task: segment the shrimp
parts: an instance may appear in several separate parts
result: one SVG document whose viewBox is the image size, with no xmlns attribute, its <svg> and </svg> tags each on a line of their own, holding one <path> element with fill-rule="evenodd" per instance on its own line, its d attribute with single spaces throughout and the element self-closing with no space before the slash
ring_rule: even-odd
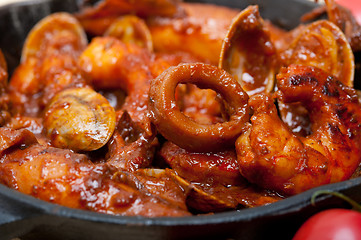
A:
<svg viewBox="0 0 361 240">
<path fill-rule="evenodd" d="M 106 164 L 94 164 L 83 154 L 78 154 L 68 150 L 39 145 L 34 135 L 26 129 L 16 130 L 3 127 L 0 131 L 1 146 L 0 151 L 0 167 L 1 183 L 19 191 L 50 202 L 73 208 L 85 209 L 104 213 L 120 215 L 167 216 L 185 216 L 190 214 L 187 210 L 166 200 L 155 194 L 151 194 L 144 189 L 138 190 L 136 181 L 130 173 L 116 171 L 116 169 Z M 159 190 L 161 194 L 166 195 L 166 190 L 182 195 L 182 189 L 178 188 Z"/>
<path fill-rule="evenodd" d="M 147 116 L 148 94 L 150 83 L 154 76 L 169 66 L 169 63 L 167 63 L 160 58 L 156 59 L 154 55 L 147 49 L 131 43 L 125 43 L 115 37 L 95 37 L 79 58 L 79 66 L 89 78 L 92 85 L 95 89 L 104 90 L 104 91 L 118 89 L 125 91 L 126 95 L 124 104 L 117 109 L 117 121 L 116 128 L 113 135 L 107 144 L 108 152 L 106 157 L 107 163 L 119 169 L 134 171 L 140 168 L 149 166 L 153 158 L 157 144 L 157 140 L 155 137 L 155 131 L 151 130 L 149 117 Z"/>
<path fill-rule="evenodd" d="M 240 173 L 251 182 L 286 195 L 292 195 L 320 185 L 342 181 L 350 178 L 361 162 L 361 107 L 355 90 L 344 85 L 335 78 L 322 70 L 314 67 L 297 65 L 292 65 L 287 68 L 283 68 L 277 76 L 279 89 L 276 96 L 286 103 L 301 102 L 309 112 L 311 124 L 311 134 L 305 137 L 297 137 L 279 118 L 273 100 L 269 95 L 256 95 L 249 102 L 254 112 L 251 119 L 252 125 L 236 142 L 237 157 L 240 165 Z"/>
<path fill-rule="evenodd" d="M 79 66 L 89 78 L 91 83 L 95 89 L 122 89 L 127 93 L 127 97 L 121 110 L 127 110 L 134 121 L 141 121 L 146 112 L 148 97 L 149 83 L 153 76 L 149 66 L 151 59 L 151 55 L 148 50 L 133 44 L 126 44 L 119 40 L 113 37 L 96 37 L 91 42 L 81 55 L 79 59 Z"/>
</svg>

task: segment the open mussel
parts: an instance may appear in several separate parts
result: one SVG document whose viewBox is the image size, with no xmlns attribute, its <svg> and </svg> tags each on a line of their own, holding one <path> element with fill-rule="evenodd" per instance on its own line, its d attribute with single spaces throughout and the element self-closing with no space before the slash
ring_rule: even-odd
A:
<svg viewBox="0 0 361 240">
<path fill-rule="evenodd" d="M 277 55 L 276 50 L 264 25 L 263 19 L 260 16 L 258 6 L 249 6 L 236 17 L 234 19 L 223 42 L 219 63 L 219 67 L 222 68 L 231 74 L 242 86 L 245 91 L 250 95 L 262 92 L 271 92 L 274 86 L 277 63 Z"/>
<path fill-rule="evenodd" d="M 322 14 L 327 13 L 327 17 L 329 21 L 333 23 L 343 31 L 353 51 L 357 52 L 361 50 L 361 26 L 356 17 L 352 14 L 351 10 L 337 3 L 340 1 L 330 0 L 324 0 L 325 4 L 320 6 L 321 7 L 316 10 L 304 15 L 302 20 L 306 22 L 307 21 L 311 21 L 315 19 L 320 17 Z"/>
</svg>

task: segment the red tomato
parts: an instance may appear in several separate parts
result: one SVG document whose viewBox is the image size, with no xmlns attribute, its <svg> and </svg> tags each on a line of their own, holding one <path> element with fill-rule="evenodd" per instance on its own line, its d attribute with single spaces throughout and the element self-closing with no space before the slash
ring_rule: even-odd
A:
<svg viewBox="0 0 361 240">
<path fill-rule="evenodd" d="M 361 240 L 361 213 L 352 210 L 342 209 L 329 209 L 316 214 L 307 220 L 300 228 L 297 232 L 293 239 L 294 240 Z"/>
</svg>

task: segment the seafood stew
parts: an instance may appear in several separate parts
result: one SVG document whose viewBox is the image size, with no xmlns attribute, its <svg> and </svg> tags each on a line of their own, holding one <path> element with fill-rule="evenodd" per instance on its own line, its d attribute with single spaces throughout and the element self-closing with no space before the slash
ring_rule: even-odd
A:
<svg viewBox="0 0 361 240">
<path fill-rule="evenodd" d="M 160 1 L 156 11 L 147 12 L 145 5 L 133 6 L 121 1 L 106 1 L 75 14 L 56 13 L 40 21 L 29 34 L 22 52 L 21 63 L 7 82 L 6 62 L 2 60 L 2 136 L 4 140 L 1 165 L 2 183 L 8 186 L 41 199 L 73 208 L 77 208 L 112 214 L 154 216 L 183 216 L 252 207 L 268 204 L 317 186 L 349 179 L 357 170 L 359 163 L 359 102 L 357 93 L 353 88 L 354 63 L 352 48 L 343 32 L 331 21 L 317 21 L 290 31 L 279 29 L 261 18 L 256 6 L 248 7 L 238 15 L 239 11 L 208 5 L 178 3 L 174 1 Z M 211 28 L 207 9 L 218 13 L 216 25 Z M 250 91 L 244 84 L 257 86 L 258 91 Z M 255 39 L 259 40 L 257 48 L 248 47 Z M 125 17 L 128 12 L 135 12 L 137 16 Z M 117 4 L 126 6 L 119 13 Z M 333 50 L 319 53 L 321 48 Z M 89 44 L 84 29 L 91 38 Z M 329 7 L 335 3 L 328 1 Z M 277 101 L 279 109 L 273 104 Z"/>
<path fill-rule="evenodd" d="M 114 216 L 107 214 L 102 214 L 70 208 L 48 203 L 12 190 L 0 184 L 0 231 L 5 239 L 17 237 L 24 239 L 111 239 L 121 236 L 125 239 L 158 239 L 162 238 L 173 239 L 198 239 L 206 236 L 212 239 L 263 239 L 272 236 L 282 239 L 290 239 L 301 222 L 315 212 L 325 208 L 341 206 L 342 202 L 330 197 L 319 198 L 316 205 L 310 205 L 310 198 L 312 193 L 321 189 L 325 189 L 342 192 L 358 201 L 361 201 L 360 190 L 360 177 L 342 182 L 318 187 L 274 203 L 254 208 L 245 208 L 235 211 L 225 211 L 215 214 L 197 214 L 197 216 L 174 218 L 160 217 L 156 218 L 121 216 Z M 0 19 L 13 19 L 18 13 L 20 17 L 27 14 L 25 27 L 41 16 L 49 15 L 49 11 L 64 10 L 73 12 L 74 2 L 52 0 L 52 1 L 37 2 L 30 5 L 24 4 L 13 4 L 11 12 L 6 8 L 0 10 Z M 306 2 L 292 1 L 297 10 L 293 8 L 286 11 L 282 11 L 287 4 L 282 1 L 274 0 L 270 6 L 267 1 L 259 1 L 261 16 L 272 19 L 273 22 L 291 29 L 299 24 L 294 18 L 299 19 L 303 12 L 312 8 L 312 4 Z M 212 1 L 213 3 L 224 4 L 242 9 L 245 2 L 221 1 Z M 10 46 L 14 44 L 15 48 L 3 48 L 7 60 L 9 60 L 9 53 L 18 48 L 16 44 L 17 38 L 4 46 Z M 4 30 L 12 33 L 19 28 L 11 27 Z M 8 61 L 8 69 L 11 73 L 14 65 Z M 291 19 L 289 23 L 285 22 L 284 16 L 288 16 L 286 20 Z M 198 175 L 189 173 L 188 178 Z M 358 85 L 356 79 L 354 85 Z M 207 162 L 212 164 L 212 160 Z"/>
<path fill-rule="evenodd" d="M 4 128 L 4 136 L 11 136 L 12 139 L 8 139 L 11 146 L 4 150 L 4 155 L 7 159 L 4 158 L 4 168 L 7 169 L 13 165 L 15 166 L 20 164 L 24 169 L 18 169 L 18 175 L 16 177 L 21 177 L 26 175 L 21 175 L 28 172 L 27 167 L 32 168 L 30 163 L 30 166 L 26 166 L 26 162 L 19 162 L 20 159 L 26 159 L 30 157 L 36 160 L 32 160 L 35 167 L 39 162 L 51 167 L 41 170 L 49 173 L 49 179 L 52 181 L 46 181 L 47 186 L 58 186 L 66 184 L 73 180 L 71 176 L 67 174 L 67 171 L 74 173 L 81 179 L 100 179 L 97 177 L 106 176 L 107 172 L 113 171 L 106 168 L 102 168 L 105 165 L 104 162 L 110 165 L 110 168 L 120 169 L 121 171 L 116 170 L 116 173 L 112 180 L 119 181 L 130 186 L 130 189 L 139 188 L 140 185 L 142 190 L 146 190 L 148 194 L 152 196 L 160 194 L 157 189 L 149 187 L 146 184 L 151 184 L 152 186 L 159 185 L 161 179 L 162 181 L 167 182 L 167 186 L 171 186 L 171 183 L 177 182 L 176 186 L 170 190 L 173 191 L 177 188 L 189 189 L 185 201 L 184 195 L 176 199 L 172 199 L 165 194 L 164 196 L 161 196 L 162 199 L 166 199 L 166 207 L 162 206 L 159 207 L 160 213 L 162 211 L 162 207 L 168 212 L 172 212 L 167 209 L 168 206 L 177 206 L 178 209 L 191 209 L 196 213 L 198 212 L 209 212 L 209 209 L 204 210 L 204 206 L 211 205 L 214 210 L 211 211 L 224 211 L 225 209 L 234 209 L 239 208 L 239 206 L 250 207 L 243 202 L 250 202 L 252 205 L 264 197 L 266 199 L 272 199 L 267 201 L 273 201 L 274 198 L 276 200 L 290 194 L 283 194 L 284 190 L 272 190 L 272 192 L 267 192 L 268 195 L 265 197 L 258 194 L 263 191 L 262 189 L 258 189 L 258 185 L 256 190 L 252 190 L 253 186 L 250 188 L 245 186 L 248 186 L 249 183 L 247 178 L 247 181 L 237 174 L 240 171 L 238 164 L 233 162 L 235 156 L 236 158 L 240 151 L 242 155 L 244 151 L 245 153 L 252 153 L 252 151 L 245 151 L 242 149 L 251 147 L 248 141 L 252 141 L 251 131 L 259 131 L 248 124 L 257 121 L 258 114 L 263 113 L 258 111 L 264 111 L 268 109 L 260 109 L 255 104 L 261 100 L 269 104 L 265 106 L 272 108 L 272 103 L 268 100 L 267 95 L 260 97 L 259 96 L 250 99 L 250 105 L 254 106 L 252 111 L 257 109 L 257 114 L 253 113 L 251 121 L 245 124 L 246 126 L 241 130 L 245 132 L 242 133 L 243 138 L 236 141 L 240 144 L 239 151 L 235 153 L 232 149 L 227 149 L 221 152 L 210 153 L 203 150 L 201 152 L 194 151 L 190 154 L 189 151 L 172 143 L 172 142 L 165 141 L 165 139 L 154 140 L 155 138 L 151 132 L 154 130 L 152 123 L 150 127 L 147 122 L 139 124 L 140 121 L 148 116 L 144 117 L 146 115 L 138 109 L 133 109 L 131 99 L 141 104 L 142 99 L 138 97 L 140 96 L 142 91 L 142 84 L 144 83 L 132 82 L 131 78 L 125 80 L 130 80 L 125 85 L 117 86 L 120 83 L 110 75 L 105 77 L 109 77 L 109 82 L 107 81 L 105 84 L 115 84 L 110 86 L 102 86 L 105 83 L 97 80 L 97 77 L 89 77 L 93 82 L 90 83 L 90 87 L 88 82 L 83 82 L 82 75 L 85 73 L 77 73 L 77 70 L 72 68 L 63 67 L 64 62 L 71 61 L 72 57 L 77 54 L 77 51 L 74 51 L 74 48 L 64 49 L 66 54 L 64 54 L 66 61 L 63 60 L 57 61 L 51 61 L 54 56 L 59 53 L 57 51 L 61 51 L 53 46 L 47 47 L 44 49 L 45 55 L 49 54 L 49 56 L 44 57 L 43 63 L 49 63 L 48 66 L 41 66 L 39 67 L 40 70 L 37 70 L 43 74 L 40 78 L 48 79 L 47 80 L 38 80 L 41 81 L 41 84 L 35 84 L 37 88 L 39 85 L 43 88 L 39 92 L 45 91 L 40 94 L 44 96 L 29 97 L 27 90 L 30 90 L 30 93 L 34 95 L 32 86 L 21 83 L 21 76 L 18 79 L 14 81 L 12 79 L 17 79 L 13 77 L 16 76 L 16 72 L 10 80 L 9 89 L 14 88 L 9 93 L 15 95 L 9 98 L 20 102 L 23 97 L 30 101 L 25 101 L 28 104 L 27 107 L 22 107 L 21 104 L 14 104 L 14 106 L 18 107 L 15 111 L 22 113 L 22 116 L 17 119 L 13 117 L 17 114 L 11 113 L 11 123 L 9 123 L 8 116 L 9 109 L 7 109 L 6 105 L 3 106 L 3 120 L 4 124 L 15 124 L 11 126 L 10 129 Z M 45 124 L 49 116 L 52 117 L 51 114 L 54 114 L 54 110 L 59 110 L 59 107 L 55 107 L 56 109 L 53 109 L 54 103 L 58 103 L 52 99 L 58 99 L 51 96 L 59 91 L 57 88 L 61 89 L 60 91 L 63 92 L 62 88 L 74 90 L 72 93 L 69 93 L 74 95 L 59 95 L 61 100 L 66 101 L 65 105 L 71 109 L 74 103 L 74 106 L 77 106 L 79 98 L 81 98 L 81 91 L 87 91 L 87 96 L 93 96 L 94 89 L 102 94 L 99 95 L 108 96 L 108 102 L 111 103 L 111 99 L 116 99 L 115 104 L 112 107 L 116 109 L 117 104 L 122 108 L 127 107 L 122 115 L 117 117 L 117 125 L 110 128 L 114 128 L 112 138 L 114 139 L 112 148 L 110 145 L 106 153 L 102 152 L 102 149 L 96 150 L 96 153 L 90 154 L 86 152 L 90 150 L 85 149 L 78 149 L 82 139 L 73 143 L 66 147 L 71 149 L 70 151 L 58 150 L 58 148 L 64 147 L 57 145 L 62 139 L 59 140 L 58 137 L 64 138 L 65 137 L 56 133 L 53 140 L 53 135 L 46 136 L 43 130 L 52 128 L 48 126 L 54 123 L 50 121 L 49 125 Z M 344 123 L 333 122 L 334 119 L 329 119 L 329 113 L 333 116 L 342 115 L 345 110 L 335 108 L 333 104 L 333 98 L 340 102 L 342 98 L 343 104 L 342 108 L 346 108 L 346 114 L 344 119 L 343 117 L 340 120 L 352 123 L 353 122 L 348 120 L 347 115 L 357 120 L 357 108 L 354 107 L 357 98 L 353 90 L 342 85 L 334 85 L 328 80 L 328 75 L 324 78 L 320 77 L 325 75 L 314 67 L 310 67 L 307 69 L 300 68 L 292 66 L 287 71 L 292 75 L 288 76 L 288 79 L 293 79 L 301 83 L 296 84 L 293 83 L 295 86 L 301 85 L 304 88 L 310 87 L 310 90 L 313 91 L 312 84 L 316 83 L 313 78 L 317 79 L 317 82 L 321 83 L 321 98 L 322 96 L 330 97 L 329 104 L 328 103 L 324 106 L 314 105 L 313 103 L 308 103 L 306 105 L 309 105 L 313 107 L 320 107 L 321 109 L 325 109 L 326 112 L 324 117 L 326 117 L 328 125 L 336 124 L 336 131 L 338 126 L 344 126 Z M 220 92 L 222 98 L 226 98 L 226 103 L 215 101 L 212 106 L 206 106 L 194 112 L 192 108 L 196 108 L 200 106 L 194 106 L 197 99 L 195 98 L 204 97 L 204 95 L 210 98 L 211 100 L 215 99 L 215 94 L 210 91 L 205 93 L 198 93 L 205 90 L 199 90 L 195 86 L 187 86 L 185 90 L 181 88 L 176 91 L 184 99 L 183 102 L 176 103 L 185 105 L 183 112 L 194 119 L 199 120 L 197 122 L 202 124 L 209 124 L 210 121 L 213 125 L 226 121 L 229 116 L 223 118 L 222 114 L 229 115 L 236 110 L 232 109 L 233 107 L 227 106 L 227 98 L 224 93 Z M 220 159 L 225 161 L 221 163 L 230 164 L 228 161 L 231 161 L 236 171 L 233 173 L 225 172 L 224 173 L 219 168 L 216 167 L 213 173 L 204 172 L 205 169 L 199 157 L 204 158 L 205 162 L 210 165 L 206 169 L 211 169 L 212 166 L 212 154 L 217 167 L 217 164 L 219 164 Z M 190 59 L 195 52 L 191 52 L 192 54 L 182 52 L 181 56 L 176 57 L 183 59 L 186 58 L 188 63 L 184 65 L 184 69 L 200 69 L 203 71 L 211 67 L 205 63 L 194 65 Z M 58 201 L 56 199 L 63 199 L 65 203 L 69 200 L 69 204 L 77 204 L 77 201 L 67 199 L 57 195 L 55 190 L 55 195 L 53 191 L 47 192 L 45 187 L 40 187 L 40 190 L 37 191 L 37 195 L 39 198 L 48 197 L 55 199 L 54 202 Z M 119 149 L 119 140 L 123 146 L 133 145 L 133 147 L 129 147 L 132 150 L 132 154 L 140 154 L 138 156 L 142 156 L 138 158 L 142 161 L 134 163 L 134 159 L 128 159 L 122 148 Z M 287 83 L 281 83 L 283 78 L 277 78 L 277 85 L 280 89 L 275 94 L 277 100 L 284 101 L 284 104 L 288 104 L 290 100 L 283 96 L 288 93 L 283 91 L 280 86 Z M 119 214 L 112 209 L 102 209 L 101 203 L 97 206 L 95 204 L 86 203 L 86 208 L 97 211 Z M 109 43 L 110 50 L 113 46 L 118 52 L 125 51 L 134 51 L 134 49 L 121 47 L 121 44 L 118 44 L 118 41 L 112 40 L 113 42 Z M 64 182 L 53 181 L 57 176 L 51 174 L 58 174 L 51 171 L 59 166 L 65 166 L 64 171 L 57 171 L 59 173 L 65 173 L 66 175 L 60 176 Z M 151 163 L 162 169 L 150 169 L 146 161 L 144 159 L 156 159 L 158 162 Z M 22 185 L 21 188 L 25 193 L 26 191 L 33 191 L 34 182 L 29 181 L 29 185 Z M 32 58 L 31 53 L 23 53 L 23 62 L 32 62 L 29 60 Z M 305 141 L 311 145 L 316 146 L 316 150 L 321 148 L 314 143 L 312 138 L 305 136 Z M 246 190 L 248 198 L 253 195 L 255 196 L 250 200 L 242 198 L 242 194 L 240 195 L 240 190 Z M 157 126 L 157 116 L 150 116 L 151 122 L 156 125 L 157 130 L 162 127 Z M 156 156 L 149 156 L 149 152 L 155 151 L 150 148 L 159 149 L 159 144 L 162 145 L 159 152 L 156 152 Z M 179 164 L 190 164 L 188 159 L 190 155 L 193 157 L 192 167 L 185 167 Z M 117 189 L 116 184 L 111 181 L 105 184 L 105 186 Z M 175 162 L 172 158 L 179 156 L 179 153 L 182 153 L 183 150 L 184 157 Z M 221 194 L 215 200 L 212 196 L 217 196 L 217 193 L 223 193 L 228 190 L 227 197 L 222 196 Z M 39 120 L 39 112 L 46 111 L 44 120 Z M 134 73 L 125 71 L 125 73 L 121 72 L 116 74 L 120 74 L 117 76 L 124 74 L 125 78 Z M 146 149 L 140 148 L 143 152 L 138 152 L 135 150 L 134 145 L 143 147 L 146 146 Z M 98 188 L 98 196 L 110 190 Z M 331 134 L 333 134 L 332 130 L 329 126 L 315 125 L 321 129 L 331 129 Z M 166 58 L 169 53 L 165 52 L 163 56 L 157 59 L 161 64 L 165 64 L 161 58 L 165 56 Z M 191 186 L 194 182 L 199 183 L 203 179 L 211 180 L 202 184 L 195 184 L 196 186 Z M 51 82 L 55 75 L 57 79 L 65 80 L 62 82 Z M 121 91 L 114 93 L 108 89 L 121 88 Z M 346 125 L 350 133 L 353 134 L 354 127 Z M 164 72 L 165 68 L 152 70 L 157 73 Z M 72 80 L 75 79 L 75 82 L 66 82 L 69 73 Z M 317 73 L 317 77 L 312 76 L 310 77 L 308 71 Z M 95 63 L 85 61 L 88 61 L 85 57 L 84 64 L 95 64 L 94 66 L 97 67 Z M 102 99 L 97 93 L 94 93 L 94 97 L 97 100 Z M 17 145 L 19 148 L 27 151 L 13 151 L 13 147 L 16 149 Z M 60 66 L 61 69 L 66 69 L 66 71 L 57 72 L 56 68 Z M 243 199 L 237 202 L 227 199 L 232 196 L 232 199 Z M 20 130 L 24 128 L 29 128 L 33 134 L 29 134 L 29 132 L 24 130 Z M 101 44 L 101 39 L 92 39 L 98 44 Z M 111 158 L 106 160 L 101 158 L 107 154 Z M 323 89 L 331 89 L 332 91 L 327 91 L 326 95 L 322 92 Z M 214 88 L 206 84 L 211 84 L 207 82 L 203 88 Z M 56 162 L 52 163 L 51 160 L 53 156 L 56 156 Z M 143 73 L 145 75 L 150 74 L 142 72 L 141 68 L 138 72 L 142 76 Z M 175 69 L 168 69 L 164 75 L 166 75 Z M 175 170 L 176 174 L 171 169 L 164 167 L 164 164 Z M 182 195 L 182 191 L 176 193 L 171 193 L 173 196 L 177 194 Z M 79 163 L 79 165 L 72 167 L 73 162 Z M 152 185 L 149 179 L 156 179 Z M 70 36 L 72 33 L 65 32 L 61 34 L 67 35 L 68 33 Z M 27 72 L 26 71 L 19 71 L 20 75 Z M 334 113 L 326 111 L 326 110 L 336 111 L 336 115 Z M 168 61 L 179 61 L 180 60 L 166 59 Z M 309 79 L 306 82 L 299 81 L 303 79 Z M 88 137 L 91 137 L 91 134 L 86 135 L 86 142 Z M 159 67 L 159 65 L 150 66 L 153 68 Z M 36 43 L 28 48 L 36 47 Z M 46 145 L 54 145 L 55 149 Z M 201 164 L 197 170 L 197 162 Z M 218 188 L 211 184 L 219 184 Z M 73 45 L 81 46 L 82 44 L 77 43 Z M 97 167 L 87 167 L 97 164 Z M 107 177 L 101 181 L 107 182 Z M 169 147 L 175 148 L 176 150 L 170 150 Z M 62 16 L 58 18 L 67 18 L 67 16 Z M 82 98 L 80 103 L 83 103 L 85 100 Z M 297 140 L 291 142 L 293 146 Z M 234 176 L 234 180 L 227 178 Z M 75 26 L 75 35 L 78 34 Z M 3 97 L 6 99 L 4 101 L 7 101 L 8 96 Z M 340 144 L 336 142 L 331 142 L 332 144 Z M 306 155 L 310 154 L 305 149 Z M 260 201 L 260 204 L 265 204 L 265 202 Z M 319 103 L 319 100 L 315 99 L 316 103 Z M 309 149 L 310 146 L 303 143 Z M 135 182 L 138 186 L 132 186 Z M 152 74 L 159 76 L 163 74 Z M 26 117 L 27 119 L 21 119 L 21 117 Z M 14 127 L 17 123 L 18 129 Z M 222 91 L 214 87 L 215 90 Z M 245 94 L 241 94 L 241 96 L 247 96 Z M 71 101 L 65 97 L 70 97 Z M 311 154 L 315 152 L 311 149 Z M 263 157 L 267 157 L 263 152 Z M 321 172 L 325 171 L 325 169 L 321 169 Z M 144 56 L 144 59 L 147 59 L 147 56 Z M 35 89 L 37 94 L 39 90 Z M 210 100 L 205 102 L 209 104 Z M 51 137 L 51 143 L 48 142 Z M 67 153 L 64 156 L 62 156 L 63 153 Z M 92 94 L 88 93 L 93 90 Z M 353 142 L 350 143 L 350 146 L 352 146 Z M 257 169 L 263 170 L 256 166 Z M 13 182 L 15 187 L 16 181 Z M 60 73 L 64 73 L 64 77 Z M 131 97 L 133 93 L 135 97 Z M 190 106 L 191 109 L 186 110 Z M 71 126 L 76 126 L 76 124 L 73 124 Z M 310 128 L 314 128 L 313 124 Z M 205 200 L 207 204 L 203 204 Z M 78 207 L 78 206 L 70 206 L 70 207 Z M 163 49 L 164 52 L 168 49 Z M 200 52 L 201 56 L 204 53 Z M 18 94 L 23 94 L 19 97 Z M 317 132 L 317 129 L 312 132 Z M 144 153 L 147 157 L 144 158 Z M 119 162 L 125 159 L 124 162 Z M 321 166 L 316 164 L 316 167 Z M 229 165 L 226 165 L 229 170 Z M 143 180 L 146 184 L 143 185 Z M 144 201 L 146 203 L 147 201 L 145 198 Z M 327 79 L 326 81 L 320 79 Z M 340 141 L 347 141 L 346 139 Z M 198 177 L 199 179 L 192 179 Z M 119 187 L 121 190 L 123 186 Z M 323 33 L 328 31 L 327 29 Z M 92 52 L 88 52 L 90 55 Z M 75 102 L 72 102 L 74 98 Z M 120 103 L 122 100 L 124 103 Z M 77 110 L 79 107 L 75 107 Z M 101 121 L 97 119 L 95 121 Z M 312 122 L 312 119 L 308 120 Z M 14 129 L 18 130 L 14 132 Z M 140 138 L 142 141 L 138 141 Z M 320 154 L 322 151 L 318 151 Z M 76 152 L 80 152 L 80 155 Z M 53 163 L 55 166 L 51 166 Z M 80 170 L 77 170 L 78 166 Z M 281 169 L 281 172 L 285 172 Z M 349 173 L 345 173 L 347 176 Z M 95 176 L 91 176 L 93 173 Z M 327 175 L 326 177 L 332 177 Z M 63 176 L 69 176 L 64 178 Z M 34 178 L 34 181 L 38 180 Z M 193 49 L 191 51 L 196 51 Z M 291 189 L 288 187 L 286 189 Z M 106 116 L 109 116 L 109 113 Z"/>
</svg>

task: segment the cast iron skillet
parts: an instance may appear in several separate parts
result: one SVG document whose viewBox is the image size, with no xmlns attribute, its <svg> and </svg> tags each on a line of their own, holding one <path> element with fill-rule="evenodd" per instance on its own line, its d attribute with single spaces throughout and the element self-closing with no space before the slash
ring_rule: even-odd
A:
<svg viewBox="0 0 361 240">
<path fill-rule="evenodd" d="M 310 199 L 315 190 L 326 189 L 342 192 L 357 201 L 361 201 L 361 177 L 343 182 L 320 187 L 269 205 L 250 209 L 198 216 L 173 218 L 167 217 L 156 218 L 115 216 L 68 208 L 42 201 L 8 188 L 0 184 L 0 239 L 8 239 L 19 237 L 23 240 L 28 239 L 50 239 L 54 240 L 61 239 L 105 239 L 215 239 L 291 239 L 297 229 L 308 217 L 321 210 L 337 206 L 349 207 L 339 199 L 327 196 L 319 197 L 315 206 L 311 205 Z M 11 72 L 18 63 L 22 45 L 29 30 L 37 21 L 54 11 L 62 11 L 75 12 L 80 6 L 80 1 L 72 0 L 34 0 L 30 3 L 17 3 L 0 8 L 0 48 L 4 51 Z M 316 5 L 300 0 L 242 0 L 237 1 L 229 0 L 201 0 L 196 2 L 209 2 L 242 9 L 249 4 L 259 4 L 262 16 L 285 28 L 292 28 L 299 24 L 298 19 L 304 13 L 311 9 Z"/>
</svg>

